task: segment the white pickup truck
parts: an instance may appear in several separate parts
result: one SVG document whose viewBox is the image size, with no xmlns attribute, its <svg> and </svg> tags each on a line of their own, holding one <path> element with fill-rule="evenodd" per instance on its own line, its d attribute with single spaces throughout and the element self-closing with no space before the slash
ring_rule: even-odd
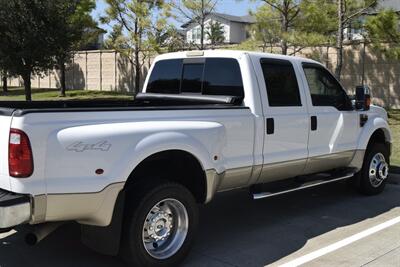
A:
<svg viewBox="0 0 400 267">
<path fill-rule="evenodd" d="M 209 203 L 217 192 L 240 188 L 249 188 L 255 200 L 345 179 L 362 193 L 370 195 L 383 192 L 388 174 L 391 138 L 385 109 L 369 105 L 370 99 L 365 87 L 357 89 L 356 100 L 352 102 L 338 81 L 320 63 L 303 58 L 239 51 L 193 51 L 160 55 L 155 61 L 145 82 L 143 91 L 134 101 L 60 102 L 0 102 L 0 228 L 5 229 L 24 224 L 32 229 L 25 238 L 30 245 L 38 242 L 62 222 L 75 221 L 82 225 L 82 239 L 85 244 L 99 252 L 114 255 L 118 254 L 135 266 L 177 266 L 189 252 L 198 222 L 198 204 Z"/>
</svg>

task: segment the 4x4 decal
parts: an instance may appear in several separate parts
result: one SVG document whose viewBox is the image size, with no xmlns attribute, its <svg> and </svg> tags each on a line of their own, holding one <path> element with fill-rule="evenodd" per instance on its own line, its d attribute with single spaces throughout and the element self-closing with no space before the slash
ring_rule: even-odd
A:
<svg viewBox="0 0 400 267">
<path fill-rule="evenodd" d="M 81 152 L 93 150 L 97 150 L 104 151 L 104 152 L 109 151 L 112 145 L 106 141 L 102 141 L 95 144 L 85 144 L 84 142 L 78 141 L 68 146 L 66 149 L 69 151 Z"/>
</svg>

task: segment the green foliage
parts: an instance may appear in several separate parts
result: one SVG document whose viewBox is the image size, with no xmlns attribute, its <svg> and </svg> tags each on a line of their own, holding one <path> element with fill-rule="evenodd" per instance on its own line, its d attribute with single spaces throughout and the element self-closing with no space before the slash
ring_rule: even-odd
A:
<svg viewBox="0 0 400 267">
<path fill-rule="evenodd" d="M 325 0 L 305 0 L 301 1 L 289 0 L 261 0 L 265 3 L 255 12 L 256 24 L 252 26 L 252 30 L 255 41 L 261 43 L 264 51 L 269 47 L 270 52 L 274 45 L 281 45 L 282 54 L 287 54 L 289 47 L 292 55 L 298 52 L 305 47 L 317 46 L 332 42 L 332 34 L 335 28 L 335 9 L 333 5 Z"/>
<path fill-rule="evenodd" d="M 258 51 L 261 44 L 255 40 L 253 39 L 249 39 L 235 46 L 227 48 L 230 49 L 236 50 L 253 51 Z"/>
<path fill-rule="evenodd" d="M 400 57 L 400 17 L 394 10 L 383 10 L 375 16 L 371 16 L 367 18 L 366 22 L 365 27 L 367 31 L 367 37 L 374 47 L 384 52 L 388 57 L 395 58 L 399 59 Z"/>
<path fill-rule="evenodd" d="M 261 43 L 262 49 L 265 53 L 267 46 L 269 46 L 269 52 L 272 52 L 273 46 L 279 43 L 283 37 L 282 36 L 281 18 L 279 13 L 274 10 L 271 6 L 267 5 L 263 5 L 253 14 L 256 19 L 256 23 L 251 26 L 250 30 L 253 34 L 255 41 Z"/>
<path fill-rule="evenodd" d="M 302 31 L 308 33 L 320 34 L 326 37 L 328 42 L 333 40 L 330 40 L 334 34 L 337 28 L 337 8 L 336 4 L 332 1 L 322 0 L 302 0 L 300 5 L 301 11 L 298 22 L 297 28 Z"/>
<path fill-rule="evenodd" d="M 32 73 L 38 73 L 53 67 L 55 63 L 55 57 L 58 49 L 55 36 L 58 34 L 62 23 L 57 16 L 58 14 L 57 6 L 53 3 L 57 1 L 45 0 L 0 0 L 0 55 L 2 68 L 14 75 L 21 75 L 24 80 L 27 100 L 31 100 L 30 91 L 30 78 Z"/>
<path fill-rule="evenodd" d="M 60 80 L 61 88 L 60 95 L 65 96 L 66 87 L 65 74 L 66 67 L 65 64 L 70 62 L 73 57 L 75 51 L 85 47 L 87 44 L 94 43 L 97 39 L 100 31 L 97 27 L 96 23 L 92 18 L 90 14 L 95 7 L 95 0 L 72 0 L 66 1 L 58 0 L 51 3 L 55 6 L 56 15 L 54 14 L 59 20 L 60 24 L 57 32 L 53 37 L 57 48 L 56 57 L 57 62 L 56 66 L 60 71 Z"/>
<path fill-rule="evenodd" d="M 140 86 L 141 68 L 145 64 L 147 59 L 160 49 L 160 36 L 164 35 L 167 28 L 167 18 L 171 16 L 171 7 L 165 0 L 106 0 L 107 5 L 106 14 L 101 20 L 104 23 L 116 24 L 114 25 L 112 38 L 107 40 L 107 46 L 115 48 L 133 64 L 135 69 L 135 88 L 137 92 Z"/>
<path fill-rule="evenodd" d="M 123 33 L 123 26 L 120 24 L 116 24 L 112 26 L 112 31 L 107 38 L 104 45 L 106 49 L 113 49 L 118 50 L 125 49 L 128 47 L 124 47 L 125 43 L 125 41 Z"/>
<path fill-rule="evenodd" d="M 212 46 L 213 46 L 224 43 L 225 41 L 225 33 L 223 25 L 220 22 L 216 21 L 211 21 L 207 28 L 206 33 L 207 38 L 209 39 Z"/>
<path fill-rule="evenodd" d="M 162 42 L 164 48 L 165 47 L 166 47 L 168 52 L 175 52 L 180 51 L 185 49 L 186 45 L 185 40 L 185 36 L 177 29 L 173 26 L 171 26 L 173 25 L 169 26 Z"/>
</svg>

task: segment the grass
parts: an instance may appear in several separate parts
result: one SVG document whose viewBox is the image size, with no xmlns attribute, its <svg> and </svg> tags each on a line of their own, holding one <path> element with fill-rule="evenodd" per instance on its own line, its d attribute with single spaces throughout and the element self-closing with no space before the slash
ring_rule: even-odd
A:
<svg viewBox="0 0 400 267">
<path fill-rule="evenodd" d="M 391 110 L 387 113 L 389 113 L 389 123 L 392 133 L 392 140 L 393 144 L 392 151 L 391 164 L 400 167 L 400 110 Z"/>
<path fill-rule="evenodd" d="M 37 101 L 44 100 L 91 100 L 89 99 L 98 100 L 125 100 L 132 99 L 133 95 L 128 93 L 124 93 L 107 91 L 101 91 L 79 90 L 67 90 L 66 97 L 59 97 L 59 90 L 55 89 L 32 89 L 32 99 Z M 24 89 L 17 87 L 15 88 L 9 88 L 9 92 L 5 93 L 1 90 L 0 97 L 0 101 L 12 101 L 25 100 Z"/>
</svg>

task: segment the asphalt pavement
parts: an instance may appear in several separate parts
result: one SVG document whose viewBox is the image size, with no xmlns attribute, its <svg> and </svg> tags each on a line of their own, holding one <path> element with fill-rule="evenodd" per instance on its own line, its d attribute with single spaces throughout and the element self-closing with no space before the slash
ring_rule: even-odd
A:
<svg viewBox="0 0 400 267">
<path fill-rule="evenodd" d="M 200 229 L 193 250 L 183 266 L 188 267 L 273 266 L 354 266 L 400 266 L 400 176 L 392 175 L 384 193 L 378 196 L 368 197 L 360 195 L 348 188 L 345 183 L 328 184 L 323 186 L 261 200 L 252 200 L 246 190 L 239 190 L 219 194 L 209 205 L 200 208 Z M 63 226 L 35 247 L 29 247 L 24 242 L 24 232 L 11 232 L 0 235 L 0 267 L 31 266 L 51 267 L 58 266 L 126 266 L 116 258 L 97 254 L 80 243 L 79 226 L 72 224 Z"/>
</svg>

